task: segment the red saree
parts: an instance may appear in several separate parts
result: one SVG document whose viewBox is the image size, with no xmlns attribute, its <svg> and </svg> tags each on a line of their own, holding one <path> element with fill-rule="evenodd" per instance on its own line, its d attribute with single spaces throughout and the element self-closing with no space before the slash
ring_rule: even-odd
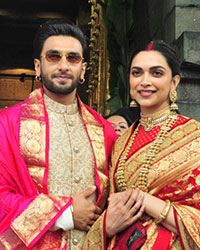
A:
<svg viewBox="0 0 200 250">
<path fill-rule="evenodd" d="M 156 250 L 181 249 L 200 249 L 200 156 L 200 125 L 197 121 L 178 115 L 178 119 L 169 132 L 151 167 L 148 177 L 148 187 L 149 193 L 163 200 L 170 200 L 173 207 L 177 227 L 178 235 L 169 231 L 160 224 L 155 224 L 154 219 L 146 214 L 143 215 L 140 220 L 147 231 L 147 239 L 140 249 L 145 250 L 152 249 Z M 154 140 L 160 130 L 159 126 L 154 127 L 150 132 L 146 132 L 141 125 L 128 156 L 126 163 L 126 168 L 124 174 L 125 181 L 127 184 L 127 188 L 131 188 L 133 184 L 137 184 L 139 169 L 142 165 L 145 154 Z M 105 213 L 93 226 L 88 235 L 84 245 L 84 249 L 96 249 L 91 246 L 98 245 L 99 249 L 114 249 L 116 242 L 117 236 L 113 237 L 108 247 L 106 247 L 105 226 Z M 133 132 L 133 125 L 124 136 L 119 138 L 114 147 L 112 155 L 112 166 L 110 169 L 110 192 L 117 192 L 116 181 L 115 176 L 119 163 L 119 159 L 125 148 Z"/>
<path fill-rule="evenodd" d="M 0 116 L 0 184 L 0 249 L 16 250 L 33 249 L 66 249 L 67 245 L 67 233 L 60 230 L 51 233 L 49 229 L 66 208 L 72 203 L 72 197 L 53 197 L 48 195 L 47 185 L 48 173 L 49 131 L 48 116 L 44 105 L 42 89 L 38 89 L 30 94 L 30 95 L 25 101 L 10 108 L 1 111 Z M 105 203 L 104 193 L 107 194 L 108 176 L 107 161 L 111 152 L 111 148 L 117 137 L 112 126 L 93 110 L 86 106 L 79 100 L 80 109 L 83 117 L 84 122 L 95 156 L 95 163 L 96 183 L 98 190 L 98 205 L 103 207 Z"/>
</svg>

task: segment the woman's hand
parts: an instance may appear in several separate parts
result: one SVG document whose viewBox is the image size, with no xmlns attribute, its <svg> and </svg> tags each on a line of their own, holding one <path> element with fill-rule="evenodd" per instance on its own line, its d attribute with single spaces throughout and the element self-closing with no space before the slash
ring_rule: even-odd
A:
<svg viewBox="0 0 200 250">
<path fill-rule="evenodd" d="M 107 237 L 111 237 L 113 236 L 117 233 L 122 231 L 137 221 L 142 215 L 144 211 L 144 206 L 142 205 L 144 197 L 143 193 L 140 194 L 139 190 L 137 189 L 134 190 L 132 189 L 125 190 L 127 191 L 112 194 L 109 198 L 108 200 L 109 204 L 107 209 L 106 222 L 106 231 Z"/>
<path fill-rule="evenodd" d="M 160 214 L 163 210 L 165 206 L 165 201 L 152 195 L 148 193 L 145 193 L 141 191 L 139 193 L 144 195 L 143 205 L 145 210 L 145 213 L 152 217 L 154 219 L 156 219 Z M 174 215 L 173 207 L 171 205 L 171 208 L 170 208 L 166 218 L 162 221 L 161 222 L 162 225 L 170 231 L 171 231 L 177 234 L 178 233 L 177 230 Z"/>
</svg>

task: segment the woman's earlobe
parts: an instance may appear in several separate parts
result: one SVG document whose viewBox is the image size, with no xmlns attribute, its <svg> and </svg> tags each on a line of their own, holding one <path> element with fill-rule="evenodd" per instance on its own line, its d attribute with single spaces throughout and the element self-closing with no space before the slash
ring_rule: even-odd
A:
<svg viewBox="0 0 200 250">
<path fill-rule="evenodd" d="M 173 78 L 174 88 L 176 89 L 178 85 L 179 84 L 181 79 L 180 75 L 175 75 Z"/>
</svg>

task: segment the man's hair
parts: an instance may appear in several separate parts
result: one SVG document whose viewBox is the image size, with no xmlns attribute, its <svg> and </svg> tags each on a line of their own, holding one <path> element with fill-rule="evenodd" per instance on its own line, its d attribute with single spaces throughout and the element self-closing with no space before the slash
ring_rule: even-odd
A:
<svg viewBox="0 0 200 250">
<path fill-rule="evenodd" d="M 37 30 L 33 44 L 33 57 L 39 59 L 43 48 L 43 46 L 46 40 L 47 39 L 52 36 L 68 36 L 72 37 L 76 39 L 81 43 L 83 51 L 83 55 L 84 55 L 86 48 L 86 44 L 87 44 L 85 35 L 83 33 L 79 27 L 72 23 L 70 23 L 63 19 L 52 19 L 54 20 L 50 20 L 39 26 L 38 30 Z"/>
</svg>

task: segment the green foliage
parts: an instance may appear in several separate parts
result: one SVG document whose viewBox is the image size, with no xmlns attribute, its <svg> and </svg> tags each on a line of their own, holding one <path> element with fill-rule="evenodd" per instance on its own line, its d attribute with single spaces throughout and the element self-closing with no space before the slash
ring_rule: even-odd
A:
<svg viewBox="0 0 200 250">
<path fill-rule="evenodd" d="M 103 17 L 105 25 L 107 29 L 107 46 L 109 55 L 110 67 L 110 72 L 109 89 L 111 98 L 108 102 L 111 112 L 113 112 L 117 109 L 122 106 L 127 106 L 129 103 L 129 90 L 128 67 L 128 62 L 130 50 L 133 44 L 134 40 L 133 34 L 134 28 L 133 14 L 134 6 L 134 0 L 106 0 L 103 2 L 101 0 L 97 1 L 102 5 L 103 9 Z"/>
</svg>

